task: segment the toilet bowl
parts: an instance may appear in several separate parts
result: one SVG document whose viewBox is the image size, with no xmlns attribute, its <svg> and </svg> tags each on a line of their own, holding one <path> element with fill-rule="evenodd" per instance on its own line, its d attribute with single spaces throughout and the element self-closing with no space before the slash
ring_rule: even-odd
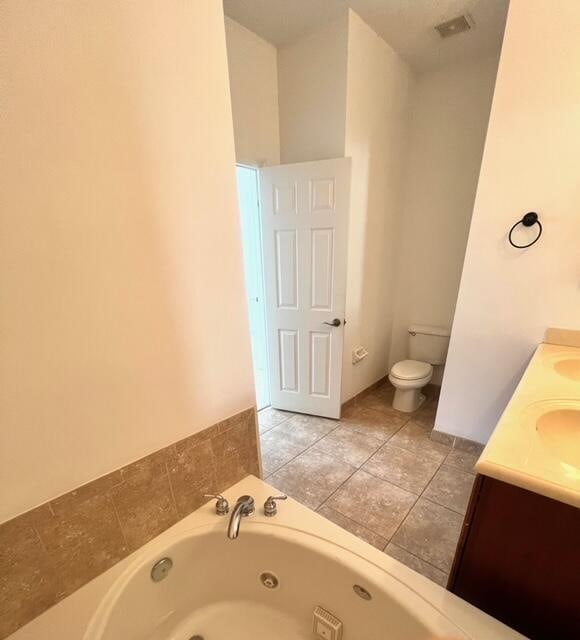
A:
<svg viewBox="0 0 580 640">
<path fill-rule="evenodd" d="M 404 360 L 395 364 L 392 368 L 389 374 L 389 379 L 391 383 L 395 388 L 395 393 L 393 401 L 393 408 L 403 412 L 412 412 L 418 409 L 422 405 L 425 400 L 425 395 L 421 393 L 422 388 L 426 386 L 431 380 L 433 373 L 433 368 L 431 364 L 425 362 L 414 360 Z"/>
<path fill-rule="evenodd" d="M 441 365 L 445 363 L 449 341 L 449 330 L 442 327 L 416 324 L 408 327 L 408 346 L 410 359 L 403 360 L 394 364 L 389 373 L 389 380 L 395 388 L 393 403 L 393 408 L 406 413 L 415 411 L 425 402 L 425 397 L 420 390 L 431 381 L 433 374 L 433 365 Z"/>
</svg>

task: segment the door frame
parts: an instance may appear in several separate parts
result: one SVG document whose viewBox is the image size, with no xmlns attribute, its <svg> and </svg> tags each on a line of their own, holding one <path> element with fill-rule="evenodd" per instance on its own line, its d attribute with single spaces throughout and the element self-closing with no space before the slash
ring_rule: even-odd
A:
<svg viewBox="0 0 580 640">
<path fill-rule="evenodd" d="M 268 395 L 268 404 L 261 409 L 264 409 L 270 406 L 271 402 L 270 375 L 269 367 L 268 334 L 267 318 L 265 296 L 265 277 L 263 253 L 262 226 L 261 194 L 260 191 L 260 170 L 261 166 L 259 163 L 241 162 L 236 162 L 236 169 L 239 167 L 254 171 L 256 182 L 257 212 L 257 230 L 258 236 L 256 249 L 259 254 L 259 272 L 260 278 L 262 317 L 264 330 L 263 333 L 263 342 L 265 353 L 265 383 L 267 387 Z M 255 386 L 256 386 L 256 381 L 254 355 L 254 348 L 252 343 L 252 362 Z M 251 317 L 249 305 L 249 292 L 247 291 L 248 306 L 248 317 L 250 321 L 250 329 L 252 328 Z M 244 234 L 242 228 L 242 250 L 246 250 L 244 239 Z M 243 228 L 242 214 L 240 210 L 240 224 Z M 244 256 L 244 268 L 247 259 Z M 247 280 L 245 279 L 245 285 L 247 290 Z"/>
</svg>

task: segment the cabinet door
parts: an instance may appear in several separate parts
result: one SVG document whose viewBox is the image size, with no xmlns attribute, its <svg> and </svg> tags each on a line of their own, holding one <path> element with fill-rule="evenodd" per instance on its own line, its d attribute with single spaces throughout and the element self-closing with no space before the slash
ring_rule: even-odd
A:
<svg viewBox="0 0 580 640">
<path fill-rule="evenodd" d="M 565 504 L 490 478 L 479 476 L 475 486 L 448 587 L 452 592 L 532 639 L 580 638 L 580 510 Z"/>
</svg>

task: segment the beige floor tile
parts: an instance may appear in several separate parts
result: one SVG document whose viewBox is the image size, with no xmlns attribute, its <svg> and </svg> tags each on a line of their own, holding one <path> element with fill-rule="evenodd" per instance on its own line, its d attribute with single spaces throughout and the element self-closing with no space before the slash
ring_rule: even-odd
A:
<svg viewBox="0 0 580 640">
<path fill-rule="evenodd" d="M 324 504 L 318 509 L 318 513 L 339 526 L 378 549 L 383 550 L 388 541 L 360 524 L 354 521 Z"/>
<path fill-rule="evenodd" d="M 423 497 L 464 515 L 468 504 L 475 476 L 469 473 L 453 467 L 443 465 L 437 472 L 423 493 Z"/>
<path fill-rule="evenodd" d="M 392 401 L 394 397 L 395 392 L 395 388 L 389 383 L 391 382 L 386 382 L 386 383 L 377 388 L 372 393 L 376 396 L 380 397 L 392 405 Z"/>
<path fill-rule="evenodd" d="M 268 478 L 269 483 L 311 509 L 317 509 L 356 469 L 349 465 L 339 461 L 316 450 L 311 449 L 297 457 Z"/>
<path fill-rule="evenodd" d="M 478 456 L 473 454 L 461 451 L 456 449 L 452 449 L 445 460 L 443 464 L 454 467 L 470 473 L 475 473 L 474 465 L 477 462 Z"/>
<path fill-rule="evenodd" d="M 361 406 L 355 406 L 345 411 L 341 419 L 341 423 L 347 423 L 352 428 L 362 433 L 369 434 L 386 441 L 400 429 L 408 419 L 400 415 L 388 414 Z"/>
<path fill-rule="evenodd" d="M 315 432 L 320 436 L 325 435 L 339 426 L 340 424 L 338 420 L 303 414 L 294 414 L 290 422 L 298 429 L 302 429 L 308 432 Z"/>
<path fill-rule="evenodd" d="M 292 440 L 286 434 L 275 433 L 275 428 L 260 436 L 263 473 L 265 478 L 276 471 L 295 457 L 304 451 L 308 446 Z"/>
<path fill-rule="evenodd" d="M 459 437 L 455 438 L 454 448 L 478 456 L 480 456 L 484 449 L 486 445 L 469 440 Z"/>
<path fill-rule="evenodd" d="M 393 543 L 389 543 L 385 550 L 387 554 L 413 570 L 445 588 L 448 580 L 448 574 L 419 558 Z"/>
<path fill-rule="evenodd" d="M 292 421 L 297 424 L 307 427 L 310 426 L 326 433 L 338 427 L 338 420 L 334 420 L 331 418 L 322 418 L 319 416 L 310 416 L 304 413 L 295 413 L 292 417 Z"/>
<path fill-rule="evenodd" d="M 258 417 L 258 427 L 260 435 L 265 433 L 277 425 L 272 425 L 262 422 L 261 422 Z"/>
<path fill-rule="evenodd" d="M 463 520 L 463 516 L 451 510 L 420 497 L 392 539 L 393 543 L 446 573 L 450 571 Z"/>
<path fill-rule="evenodd" d="M 367 473 L 363 471 L 358 471 L 343 485 L 336 492 L 327 502 L 327 506 L 371 530 L 375 533 L 388 540 L 392 536 L 411 508 L 416 499 L 415 495 Z"/>
<path fill-rule="evenodd" d="M 323 437 L 338 425 L 338 422 L 330 421 L 331 425 L 318 418 L 309 422 L 302 420 L 302 416 L 294 416 L 266 433 L 264 438 L 277 438 L 301 445 L 304 449 L 310 446 Z"/>
<path fill-rule="evenodd" d="M 379 449 L 384 440 L 373 435 L 362 433 L 352 428 L 348 425 L 342 425 L 317 442 L 314 447 L 317 450 L 356 467 L 360 467 L 369 457 Z"/>
<path fill-rule="evenodd" d="M 442 463 L 451 448 L 447 445 L 430 440 L 429 430 L 411 420 L 399 430 L 390 440 L 390 444 L 403 448 L 418 454 L 430 457 Z"/>
<path fill-rule="evenodd" d="M 427 401 L 419 410 L 414 413 L 412 417 L 413 421 L 425 427 L 425 428 L 432 429 L 435 423 L 435 420 L 438 404 L 436 401 Z"/>
<path fill-rule="evenodd" d="M 380 411 L 388 415 L 395 416 L 409 417 L 407 414 L 397 411 L 392 407 L 392 398 L 384 393 L 374 391 L 363 398 L 356 406 Z"/>
<path fill-rule="evenodd" d="M 363 470 L 408 491 L 418 495 L 423 491 L 433 477 L 440 465 L 438 461 L 424 455 L 420 455 L 392 445 L 388 442 L 363 465 Z"/>
<path fill-rule="evenodd" d="M 260 431 L 263 432 L 280 424 L 294 415 L 293 413 L 279 410 L 269 407 L 258 412 L 258 420 Z"/>
</svg>

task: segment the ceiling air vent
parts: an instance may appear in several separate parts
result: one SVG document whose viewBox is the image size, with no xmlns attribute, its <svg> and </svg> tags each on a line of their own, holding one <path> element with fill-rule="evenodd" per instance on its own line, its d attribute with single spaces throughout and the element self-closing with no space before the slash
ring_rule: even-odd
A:
<svg viewBox="0 0 580 640">
<path fill-rule="evenodd" d="M 470 30 L 474 25 L 473 21 L 469 15 L 462 15 L 439 24 L 434 27 L 442 38 L 447 38 L 460 33 Z"/>
</svg>

